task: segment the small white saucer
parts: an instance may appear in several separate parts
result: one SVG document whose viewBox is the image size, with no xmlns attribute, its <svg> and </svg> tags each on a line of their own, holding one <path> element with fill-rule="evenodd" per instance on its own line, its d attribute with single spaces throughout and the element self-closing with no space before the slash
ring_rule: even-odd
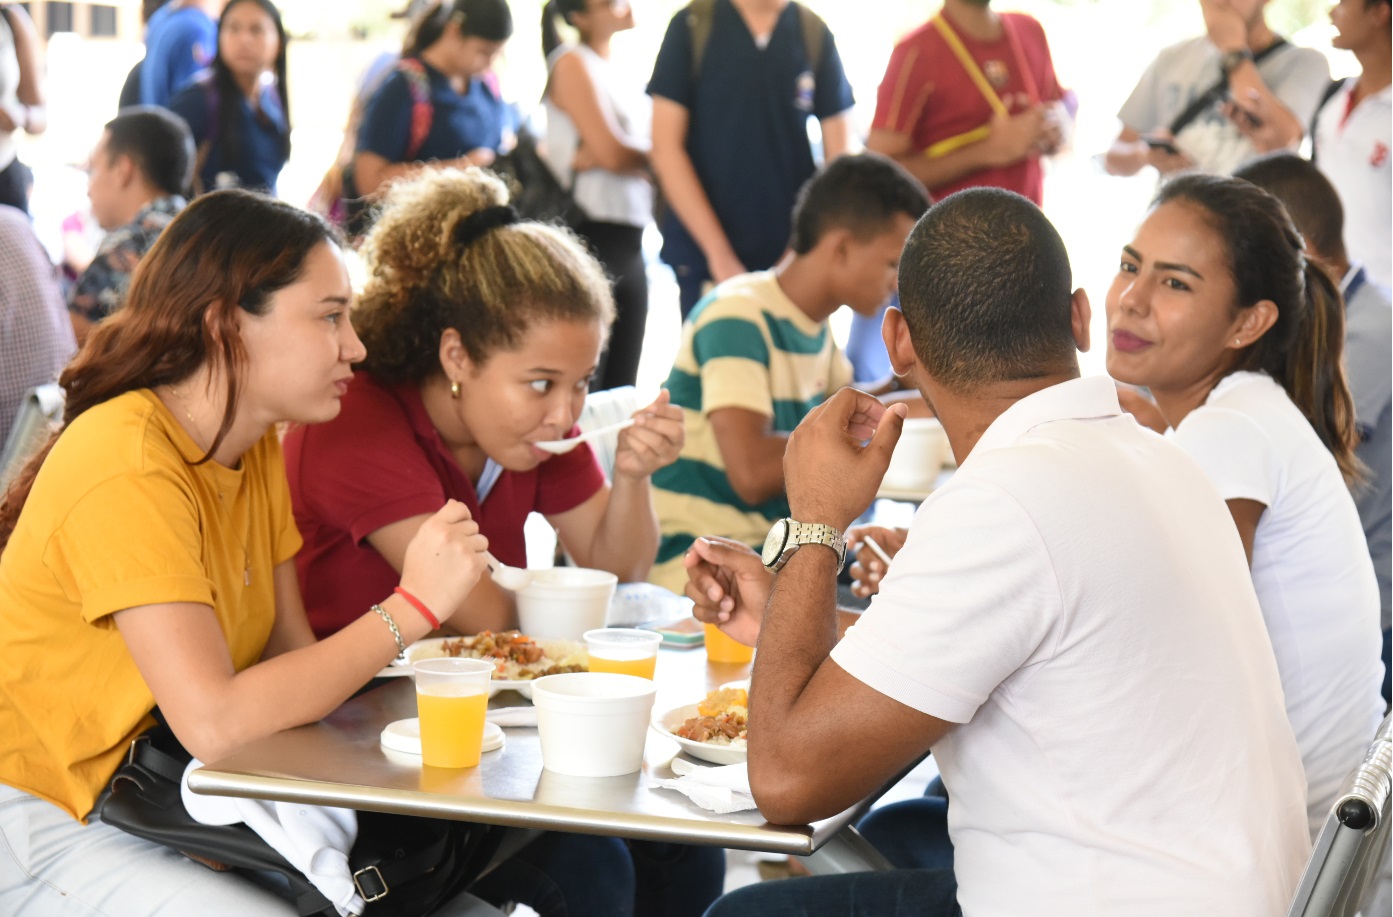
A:
<svg viewBox="0 0 1393 917">
<path fill-rule="evenodd" d="M 408 718 L 391 723 L 381 732 L 380 743 L 385 749 L 419 757 L 421 753 L 421 744 L 419 718 Z M 505 743 L 505 737 L 502 729 L 494 723 L 486 721 L 484 727 L 481 751 L 485 753 L 501 749 Z"/>
</svg>

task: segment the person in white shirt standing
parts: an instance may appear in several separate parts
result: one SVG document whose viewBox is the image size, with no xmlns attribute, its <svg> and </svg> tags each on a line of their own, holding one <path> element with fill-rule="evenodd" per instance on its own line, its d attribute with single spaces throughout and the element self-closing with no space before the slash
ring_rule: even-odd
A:
<svg viewBox="0 0 1393 917">
<path fill-rule="evenodd" d="M 611 38 L 636 26 L 629 0 L 550 0 L 543 9 L 542 32 L 549 74 L 544 96 L 547 115 L 547 133 L 544 156 L 562 186 L 569 189 L 585 220 L 572 228 L 587 242 L 611 278 L 617 313 L 592 390 L 603 390 L 635 383 L 646 329 L 648 291 L 642 247 L 643 230 L 652 220 L 654 199 L 649 167 L 652 102 L 641 86 L 623 78 L 611 62 Z M 577 31 L 579 43 L 563 45 L 557 23 L 563 21 Z"/>
<path fill-rule="evenodd" d="M 1281 677 L 1286 709 L 1303 755 L 1312 836 L 1325 821 L 1343 778 L 1359 763 L 1383 715 L 1379 590 L 1361 524 L 1346 483 L 1358 476 L 1354 405 L 1343 368 L 1344 308 L 1334 281 L 1303 253 L 1302 239 L 1278 199 L 1244 180 L 1189 174 L 1166 183 L 1131 243 L 1123 247 L 1118 275 L 1108 291 L 1108 371 L 1118 382 L 1149 387 L 1176 443 L 1200 464 L 1227 503 L 1244 548 Z"/>
<path fill-rule="evenodd" d="M 1337 30 L 1333 47 L 1352 51 L 1361 65 L 1361 74 L 1347 79 L 1320 109 L 1315 118 L 1314 159 L 1335 187 L 1345 210 L 1347 228 L 1345 242 L 1352 258 L 1363 263 L 1373 282 L 1386 288 L 1393 284 L 1393 166 L 1390 162 L 1393 134 L 1393 6 L 1389 0 L 1338 0 L 1329 15 Z"/>
<path fill-rule="evenodd" d="M 1200 0 L 1207 34 L 1164 48 L 1147 68 L 1117 114 L 1123 127 L 1103 159 L 1109 174 L 1131 176 L 1150 164 L 1163 177 L 1191 169 L 1226 175 L 1253 155 L 1298 146 L 1318 105 L 1322 88 L 1329 83 L 1329 65 L 1319 51 L 1290 44 L 1269 27 L 1264 16 L 1269 0 Z"/>
<path fill-rule="evenodd" d="M 1270 915 L 1284 910 L 1308 852 L 1300 760 L 1240 542 L 1211 483 L 1179 449 L 1122 415 L 1111 380 L 1080 378 L 1075 350 L 1087 348 L 1090 310 L 1083 291 L 1074 291 L 1064 243 L 1037 207 L 1009 191 L 981 188 L 962 191 L 933 206 L 911 234 L 900 263 L 901 312 L 888 312 L 884 334 L 893 365 L 936 408 L 960 466 L 953 479 L 924 502 L 872 605 L 837 642 L 836 577 L 844 556 L 841 534 L 873 499 L 902 425 L 902 412 L 846 388 L 810 414 L 790 437 L 785 463 L 792 519 L 776 524 L 762 558 L 779 572 L 772 579 L 749 550 L 717 539 L 698 540 L 687 560 L 696 613 L 748 643 L 758 637 L 749 720 L 749 777 L 761 814 L 775 823 L 798 824 L 830 815 L 866 796 L 931 747 L 950 795 L 949 826 L 955 849 L 954 871 L 908 870 L 791 880 L 744 888 L 717 902 L 707 917 L 737 914 L 1013 915 Z"/>
</svg>

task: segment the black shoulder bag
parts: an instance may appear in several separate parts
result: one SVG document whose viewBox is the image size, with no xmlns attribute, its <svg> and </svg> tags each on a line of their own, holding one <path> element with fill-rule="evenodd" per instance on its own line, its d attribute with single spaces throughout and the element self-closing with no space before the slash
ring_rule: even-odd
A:
<svg viewBox="0 0 1393 917">
<path fill-rule="evenodd" d="M 1177 137 L 1181 131 L 1211 106 L 1227 99 L 1229 94 L 1228 74 L 1221 74 L 1220 79 L 1208 89 L 1197 97 L 1170 122 L 1168 129 L 1171 137 Z M 1252 61 L 1255 66 L 1276 51 L 1287 44 L 1284 38 L 1278 37 L 1272 44 L 1253 55 Z"/>
<path fill-rule="evenodd" d="M 520 126 L 516 133 L 516 143 L 511 152 L 498 156 L 490 168 L 509 185 L 513 205 L 524 218 L 562 224 L 573 228 L 585 222 L 589 217 L 574 199 L 572 187 L 563 186 L 541 155 L 537 139 L 526 126 Z"/>
<path fill-rule="evenodd" d="M 128 761 L 116 771 L 99 813 L 102 821 L 138 837 L 176 850 L 216 871 L 271 871 L 286 876 L 298 914 L 338 917 L 333 907 L 309 880 L 245 824 L 220 826 L 198 823 L 185 810 L 179 789 L 183 771 L 191 758 L 163 722 L 134 741 Z M 364 917 L 416 917 L 428 914 L 466 889 L 489 865 L 503 833 L 488 826 L 447 820 L 359 811 L 359 834 L 348 859 L 356 887 L 368 905 Z"/>
</svg>

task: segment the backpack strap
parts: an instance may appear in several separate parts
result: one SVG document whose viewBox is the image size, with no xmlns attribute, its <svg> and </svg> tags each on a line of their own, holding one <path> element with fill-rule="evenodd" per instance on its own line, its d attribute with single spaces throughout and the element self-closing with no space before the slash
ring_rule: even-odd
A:
<svg viewBox="0 0 1393 917">
<path fill-rule="evenodd" d="M 1180 132 L 1208 108 L 1227 97 L 1228 89 L 1228 74 L 1221 74 L 1219 80 L 1198 96 L 1172 120 L 1168 127 L 1168 131 L 1172 137 L 1178 136 Z M 1272 44 L 1253 55 L 1252 62 L 1255 66 L 1287 44 L 1286 40 L 1279 36 Z"/>
<path fill-rule="evenodd" d="M 1315 142 L 1317 123 L 1321 112 L 1334 95 L 1338 93 L 1345 83 L 1345 79 L 1332 79 L 1324 90 L 1311 118 L 1310 123 L 1307 127 L 1307 134 L 1312 139 L 1310 160 L 1313 164 L 1317 162 L 1318 152 Z"/>
<path fill-rule="evenodd" d="M 828 30 L 823 20 L 812 10 L 800 3 L 793 3 L 799 15 L 804 45 L 811 71 L 816 75 L 820 69 L 825 49 L 825 39 Z"/>
<path fill-rule="evenodd" d="M 414 161 L 424 144 L 431 130 L 434 112 L 430 97 L 430 81 L 423 64 L 415 58 L 404 58 L 397 64 L 397 69 L 405 76 L 412 103 L 410 133 L 407 147 L 404 156 L 404 161 Z"/>
<path fill-rule="evenodd" d="M 691 77 L 694 82 L 699 76 L 705 51 L 710 39 L 714 20 L 715 0 L 690 0 L 686 12 L 691 40 Z M 803 41 L 811 72 L 816 73 L 820 68 L 825 49 L 826 24 L 814 11 L 797 2 L 789 4 L 796 8 L 799 18 Z"/>
<path fill-rule="evenodd" d="M 699 76 L 705 51 L 710 39 L 713 24 L 715 0 L 691 0 L 686 11 L 691 42 L 691 76 L 694 83 Z"/>
</svg>

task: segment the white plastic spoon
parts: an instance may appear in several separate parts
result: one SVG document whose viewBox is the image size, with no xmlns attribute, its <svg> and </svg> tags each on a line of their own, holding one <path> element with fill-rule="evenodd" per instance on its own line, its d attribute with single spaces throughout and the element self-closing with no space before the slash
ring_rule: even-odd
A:
<svg viewBox="0 0 1393 917">
<path fill-rule="evenodd" d="M 544 441 L 533 443 L 538 449 L 557 455 L 568 453 L 578 445 L 630 427 L 635 423 L 635 419 L 631 417 L 621 422 L 582 433 L 576 437 L 553 441 Z"/>
<path fill-rule="evenodd" d="M 510 591 L 518 591 L 524 588 L 530 583 L 532 576 L 529 570 L 506 565 L 499 561 L 489 552 L 485 550 L 484 555 L 486 563 L 489 567 L 493 581 L 499 586 Z"/>
</svg>

